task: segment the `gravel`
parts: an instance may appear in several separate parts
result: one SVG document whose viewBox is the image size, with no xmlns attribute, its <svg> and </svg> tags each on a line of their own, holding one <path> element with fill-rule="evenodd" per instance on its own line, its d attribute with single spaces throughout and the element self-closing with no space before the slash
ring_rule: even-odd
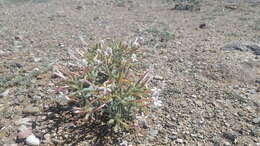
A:
<svg viewBox="0 0 260 146">
<path fill-rule="evenodd" d="M 84 125 L 81 120 L 75 120 L 62 98 L 57 98 L 53 92 L 59 79 L 53 76 L 53 69 L 56 64 L 67 64 L 72 59 L 68 57 L 68 49 L 74 49 L 91 46 L 107 38 L 125 41 L 133 40 L 140 37 L 140 47 L 145 54 L 143 65 L 151 68 L 154 76 L 149 87 L 155 87 L 162 90 L 159 96 L 161 106 L 152 109 L 143 123 L 139 123 L 142 128 L 137 130 L 137 133 L 121 134 L 116 138 L 111 135 L 102 137 L 107 145 L 116 145 L 118 141 L 127 141 L 129 145 L 136 145 L 140 144 L 147 145 L 212 145 L 216 144 L 221 145 L 256 145 L 260 140 L 258 135 L 259 123 L 259 94 L 260 90 L 259 83 L 259 46 L 260 38 L 258 29 L 260 16 L 260 9 L 258 4 L 251 5 L 248 1 L 232 1 L 237 4 L 235 9 L 225 8 L 227 0 L 214 1 L 206 0 L 195 4 L 190 1 L 180 4 L 176 1 L 162 0 L 135 0 L 123 1 L 111 0 L 79 1 L 63 0 L 53 0 L 40 3 L 27 0 L 20 1 L 14 0 L 10 1 L 6 0 L 0 2 L 0 37 L 0 123 L 1 134 L 0 145 L 13 144 L 16 139 L 20 125 L 26 125 L 19 129 L 32 128 L 34 142 L 38 143 L 40 138 L 41 145 L 54 145 L 58 143 L 64 143 L 70 145 L 82 145 L 86 142 L 94 145 L 98 134 L 106 134 L 107 129 L 87 129 L 88 123 Z M 22 145 L 25 140 L 20 140 L 17 144 Z M 237 43 L 232 46 L 226 46 L 233 43 Z M 9 93 L 3 95 L 9 89 Z"/>
</svg>

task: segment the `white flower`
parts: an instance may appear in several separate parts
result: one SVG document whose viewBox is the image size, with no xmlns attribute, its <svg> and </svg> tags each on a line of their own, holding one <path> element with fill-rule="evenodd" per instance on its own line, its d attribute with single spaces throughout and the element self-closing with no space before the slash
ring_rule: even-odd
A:
<svg viewBox="0 0 260 146">
<path fill-rule="evenodd" d="M 96 52 L 97 53 L 101 54 L 103 52 L 99 49 L 97 49 Z"/>
<path fill-rule="evenodd" d="M 104 50 L 104 55 L 107 56 L 111 55 L 112 53 L 112 48 L 108 47 Z"/>
<path fill-rule="evenodd" d="M 93 60 L 94 60 L 94 63 L 99 64 L 103 63 L 101 61 L 97 59 L 97 55 L 96 55 Z"/>
<path fill-rule="evenodd" d="M 154 88 L 150 90 L 152 91 L 152 97 L 159 97 L 161 90 L 162 89 Z"/>
<path fill-rule="evenodd" d="M 154 104 L 154 106 L 158 107 L 163 105 L 162 101 L 159 99 L 159 97 L 161 90 L 157 88 L 153 88 L 152 90 L 151 88 L 152 94 L 152 96 L 151 94 Z"/>
<path fill-rule="evenodd" d="M 81 61 L 82 65 L 87 66 L 88 65 L 88 61 L 86 59 L 82 59 Z"/>
<path fill-rule="evenodd" d="M 132 54 L 131 58 L 133 62 L 139 61 L 137 59 L 137 58 L 136 54 Z"/>
<path fill-rule="evenodd" d="M 148 115 L 145 115 L 142 111 L 141 114 L 136 116 L 137 119 L 140 120 L 144 120 L 148 118 Z"/>
<path fill-rule="evenodd" d="M 164 105 L 163 104 L 161 100 L 160 101 L 158 97 L 152 97 L 154 102 L 154 105 L 157 107 Z"/>
<path fill-rule="evenodd" d="M 127 141 L 123 141 L 118 145 L 123 146 L 127 146 L 128 144 L 128 142 Z"/>
<path fill-rule="evenodd" d="M 106 87 L 98 87 L 98 90 L 101 91 L 103 95 L 105 95 L 112 92 L 112 90 L 110 88 Z"/>
<path fill-rule="evenodd" d="M 137 37 L 133 43 L 133 46 L 137 48 L 141 47 L 140 46 L 139 41 L 138 43 L 139 38 Z"/>
<path fill-rule="evenodd" d="M 62 101 L 70 101 L 71 99 L 66 95 L 62 92 L 59 92 L 59 96 L 58 94 L 57 99 L 61 100 Z"/>
</svg>

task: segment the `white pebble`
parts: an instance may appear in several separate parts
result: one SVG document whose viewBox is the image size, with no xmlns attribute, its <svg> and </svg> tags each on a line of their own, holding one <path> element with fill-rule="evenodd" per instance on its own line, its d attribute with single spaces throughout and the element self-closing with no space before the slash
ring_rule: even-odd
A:
<svg viewBox="0 0 260 146">
<path fill-rule="evenodd" d="M 178 144 L 179 142 L 181 145 L 184 141 L 182 139 L 178 139 L 176 140 Z"/>
<path fill-rule="evenodd" d="M 32 146 L 36 146 L 40 144 L 40 140 L 33 134 L 29 136 L 26 138 L 26 144 Z"/>
</svg>

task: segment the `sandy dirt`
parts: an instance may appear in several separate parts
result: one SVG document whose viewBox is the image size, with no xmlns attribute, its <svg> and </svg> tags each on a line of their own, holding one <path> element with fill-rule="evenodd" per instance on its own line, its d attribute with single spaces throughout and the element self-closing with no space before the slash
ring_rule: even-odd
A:
<svg viewBox="0 0 260 146">
<path fill-rule="evenodd" d="M 26 145 L 25 139 L 18 139 L 19 127 L 19 120 L 26 118 L 32 119 L 32 132 L 40 141 L 40 145 L 137 145 L 141 146 L 150 145 L 220 145 L 247 145 L 253 146 L 260 145 L 260 56 L 256 51 L 239 49 L 238 43 L 248 47 L 253 46 L 260 51 L 260 0 L 221 0 L 217 1 L 207 0 L 179 2 L 174 0 L 21 0 L 0 0 L 0 94 L 0 145 Z M 143 122 L 143 129 L 136 133 L 123 134 L 112 139 L 102 137 L 110 137 L 105 133 L 94 134 L 96 129 L 91 129 L 91 125 L 80 125 L 76 122 L 69 122 L 63 107 L 45 109 L 57 100 L 53 91 L 57 79 L 52 79 L 53 65 L 68 62 L 68 50 L 72 50 L 97 43 L 103 40 L 114 40 L 125 41 L 134 40 L 139 39 L 140 47 L 146 50 L 144 63 L 154 68 L 155 77 L 152 81 L 152 85 L 162 89 L 160 97 L 164 106 L 152 110 L 150 115 Z M 232 44 L 238 46 L 232 48 Z M 229 44 L 231 48 L 226 49 Z M 82 43 L 83 39 L 87 44 Z"/>
</svg>

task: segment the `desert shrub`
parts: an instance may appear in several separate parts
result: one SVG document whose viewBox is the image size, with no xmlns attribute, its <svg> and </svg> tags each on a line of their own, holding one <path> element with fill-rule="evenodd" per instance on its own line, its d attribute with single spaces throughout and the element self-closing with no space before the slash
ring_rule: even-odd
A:
<svg viewBox="0 0 260 146">
<path fill-rule="evenodd" d="M 149 79 L 148 71 L 142 71 L 140 58 L 143 54 L 138 49 L 132 45 L 126 45 L 119 42 L 112 42 L 110 45 L 98 44 L 94 47 L 87 49 L 83 52 L 79 52 L 80 56 L 77 59 L 84 63 L 75 67 L 60 67 L 56 70 L 55 74 L 64 79 L 60 84 L 60 86 L 57 90 L 63 93 L 66 98 L 73 104 L 69 104 L 73 106 L 73 113 L 83 118 L 87 121 L 91 121 L 98 122 L 113 129 L 114 132 L 116 132 L 129 129 L 133 123 L 136 115 L 142 113 L 148 113 L 148 106 L 151 102 L 153 98 L 150 98 L 150 90 L 147 85 Z"/>
</svg>

